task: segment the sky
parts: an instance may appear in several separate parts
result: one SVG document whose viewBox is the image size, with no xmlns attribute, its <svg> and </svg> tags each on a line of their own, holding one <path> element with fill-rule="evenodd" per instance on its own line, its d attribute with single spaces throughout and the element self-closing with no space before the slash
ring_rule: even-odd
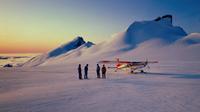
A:
<svg viewBox="0 0 200 112">
<path fill-rule="evenodd" d="M 200 32 L 200 0 L 0 0 L 0 53 L 41 53 L 46 52 L 56 47 L 69 41 L 78 36 L 82 36 L 85 40 L 94 42 L 95 43 L 99 43 L 109 38 L 115 33 L 125 31 L 129 25 L 136 21 L 148 20 L 152 20 L 159 16 L 167 14 L 173 14 L 173 21 L 174 25 L 182 26 L 187 33 L 196 32 Z"/>
</svg>

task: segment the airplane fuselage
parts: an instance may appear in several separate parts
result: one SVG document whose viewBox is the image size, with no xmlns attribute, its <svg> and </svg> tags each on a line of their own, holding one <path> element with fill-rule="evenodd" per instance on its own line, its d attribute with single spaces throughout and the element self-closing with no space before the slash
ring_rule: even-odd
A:
<svg viewBox="0 0 200 112">
<path fill-rule="evenodd" d="M 118 61 L 111 61 L 103 60 L 105 61 L 100 61 L 100 63 L 115 63 L 115 67 L 107 67 L 110 68 L 115 68 L 116 70 L 115 71 L 123 69 L 128 69 L 126 68 L 130 69 L 131 73 L 134 73 L 134 71 L 139 70 L 141 70 L 142 73 L 144 71 L 142 69 L 146 67 L 149 63 L 159 63 L 156 61 L 141 61 L 137 62 L 137 61 L 132 62 L 128 61 L 119 61 L 119 59 L 116 60 Z"/>
</svg>

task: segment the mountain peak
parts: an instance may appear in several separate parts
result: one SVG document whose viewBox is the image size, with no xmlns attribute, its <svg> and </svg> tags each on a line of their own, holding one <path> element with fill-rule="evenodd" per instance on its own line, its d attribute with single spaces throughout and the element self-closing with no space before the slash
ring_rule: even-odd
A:
<svg viewBox="0 0 200 112">
<path fill-rule="evenodd" d="M 82 37 L 79 36 L 75 38 L 71 41 L 65 44 L 64 44 L 61 46 L 53 50 L 48 53 L 50 55 L 47 57 L 55 57 L 62 54 L 74 49 L 75 49 L 86 43 Z"/>
<path fill-rule="evenodd" d="M 68 43 L 62 45 L 49 52 L 35 57 L 31 59 L 22 65 L 25 66 L 37 66 L 42 64 L 53 58 L 54 59 L 59 58 L 59 56 L 69 56 L 67 55 L 72 54 L 76 52 L 80 55 L 78 56 L 82 55 L 78 53 L 80 53 L 82 49 L 87 48 L 88 48 L 94 45 L 94 43 L 87 41 L 89 42 L 84 42 L 86 41 L 82 38 L 84 37 L 79 36 L 73 39 L 73 40 L 68 42 Z"/>
<path fill-rule="evenodd" d="M 72 41 L 84 41 L 83 37 L 79 36 L 75 37 Z"/>
<path fill-rule="evenodd" d="M 181 27 L 173 26 L 172 23 L 172 16 L 170 15 L 165 15 L 163 16 L 158 18 L 154 20 L 140 21 L 133 22 L 128 28 L 125 32 L 123 37 L 119 38 L 117 43 L 121 43 L 126 46 L 126 47 L 121 50 L 129 50 L 134 48 L 139 44 L 145 41 L 152 39 L 160 39 L 167 43 L 172 43 L 181 38 L 182 37 L 186 36 L 187 34 Z"/>
</svg>

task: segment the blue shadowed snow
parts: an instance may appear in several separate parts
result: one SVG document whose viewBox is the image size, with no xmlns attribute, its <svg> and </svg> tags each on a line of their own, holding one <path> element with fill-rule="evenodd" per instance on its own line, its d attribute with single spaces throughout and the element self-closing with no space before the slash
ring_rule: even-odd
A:
<svg viewBox="0 0 200 112">
<path fill-rule="evenodd" d="M 165 41 L 167 43 L 172 43 L 181 38 L 187 35 L 187 34 L 181 27 L 173 26 L 171 20 L 172 22 L 172 17 L 171 19 L 165 18 L 161 18 L 160 20 L 156 21 L 157 20 L 151 21 L 147 21 L 135 22 L 129 26 L 127 30 L 124 38 L 123 39 L 124 43 L 130 46 L 122 50 L 129 50 L 135 47 L 139 44 L 145 41 L 152 39 L 161 39 Z"/>
<path fill-rule="evenodd" d="M 186 74 L 182 75 L 179 75 L 173 78 L 179 78 L 192 79 L 200 79 L 200 73 L 199 75 L 195 74 Z"/>
<path fill-rule="evenodd" d="M 77 48 L 84 44 L 85 44 L 85 42 L 82 37 L 78 37 L 76 38 L 70 42 L 61 46 L 62 47 L 58 47 L 58 48 L 54 50 L 49 53 L 49 57 L 55 57 L 61 54 L 65 53 L 69 51 Z"/>
</svg>

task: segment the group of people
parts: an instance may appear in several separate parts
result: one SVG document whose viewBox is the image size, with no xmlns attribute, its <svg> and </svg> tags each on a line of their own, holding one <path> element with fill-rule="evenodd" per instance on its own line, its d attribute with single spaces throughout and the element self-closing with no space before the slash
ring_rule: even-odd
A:
<svg viewBox="0 0 200 112">
<path fill-rule="evenodd" d="M 104 64 L 102 67 L 102 69 L 99 64 L 97 64 L 96 71 L 97 78 L 101 78 L 100 72 L 100 70 L 102 74 L 102 78 L 106 79 L 106 68 Z M 86 64 L 84 68 L 84 79 L 88 79 L 88 66 L 90 65 Z M 78 69 L 78 76 L 80 80 L 83 79 L 82 75 L 82 71 L 81 64 L 79 64 Z"/>
</svg>

